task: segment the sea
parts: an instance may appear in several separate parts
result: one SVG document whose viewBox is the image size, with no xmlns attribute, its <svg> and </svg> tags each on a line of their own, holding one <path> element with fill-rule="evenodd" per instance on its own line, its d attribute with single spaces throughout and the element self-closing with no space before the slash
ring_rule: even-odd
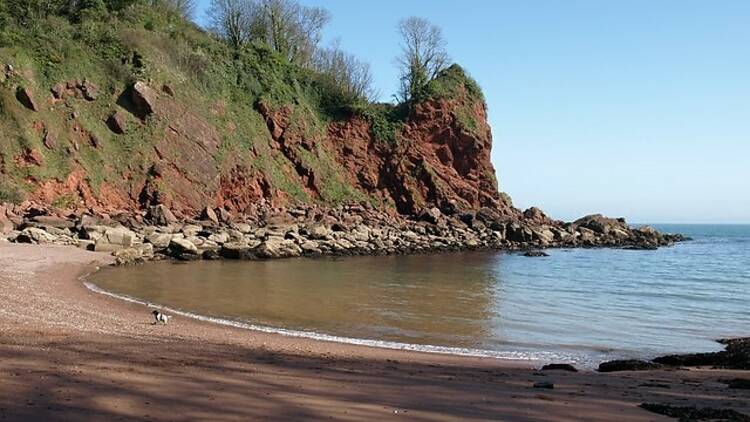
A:
<svg viewBox="0 0 750 422">
<path fill-rule="evenodd" d="M 432 255 L 294 259 L 274 261 L 157 262 L 135 267 L 102 269 L 89 277 L 85 284 L 96 292 L 165 309 L 180 318 L 195 318 L 241 328 L 323 340 L 387 348 L 530 361 L 537 363 L 564 362 L 592 368 L 602 361 L 625 358 L 649 358 L 665 354 L 722 350 L 716 339 L 750 335 L 750 225 L 654 225 L 661 231 L 688 235 L 694 240 L 653 251 L 613 249 L 551 249 L 548 257 L 529 258 L 518 253 L 499 251 L 453 253 Z"/>
</svg>

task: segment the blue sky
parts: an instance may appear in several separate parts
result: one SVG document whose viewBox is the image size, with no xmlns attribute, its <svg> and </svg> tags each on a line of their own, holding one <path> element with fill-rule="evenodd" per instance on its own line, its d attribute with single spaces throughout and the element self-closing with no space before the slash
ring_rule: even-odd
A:
<svg viewBox="0 0 750 422">
<path fill-rule="evenodd" d="M 494 137 L 493 158 L 502 190 L 509 193 L 518 207 L 539 206 L 554 218 L 571 219 L 593 212 L 626 217 L 633 222 L 750 222 L 750 1 L 646 0 L 611 1 L 589 0 L 486 1 L 476 0 L 380 0 L 376 2 L 345 0 L 302 0 L 303 4 L 326 7 L 334 16 L 325 33 L 328 41 L 339 37 L 343 48 L 372 63 L 376 86 L 387 100 L 397 89 L 397 70 L 393 62 L 399 47 L 395 28 L 399 19 L 413 15 L 425 17 L 443 28 L 451 57 L 470 72 L 485 90 Z M 199 0 L 198 21 L 210 0 Z"/>
</svg>

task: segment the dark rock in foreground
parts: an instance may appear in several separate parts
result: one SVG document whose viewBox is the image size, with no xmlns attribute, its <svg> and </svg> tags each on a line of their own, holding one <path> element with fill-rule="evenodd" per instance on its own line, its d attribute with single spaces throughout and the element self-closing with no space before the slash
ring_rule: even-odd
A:
<svg viewBox="0 0 750 422">
<path fill-rule="evenodd" d="M 750 338 L 739 338 L 735 339 L 725 339 L 717 341 L 727 347 L 724 351 L 709 353 L 688 354 L 663 356 L 652 360 L 656 363 L 672 366 L 683 366 L 687 367 L 696 366 L 710 366 L 718 368 L 750 370 Z"/>
<path fill-rule="evenodd" d="M 533 384 L 533 388 L 538 389 L 554 389 L 554 384 L 550 382 L 538 382 Z"/>
<path fill-rule="evenodd" d="M 598 372 L 637 371 L 659 369 L 665 367 L 686 367 L 709 366 L 716 368 L 750 370 L 750 338 L 737 338 L 718 340 L 719 343 L 726 345 L 726 349 L 720 352 L 700 353 L 669 355 L 655 358 L 651 361 L 637 360 L 617 360 L 601 363 Z"/>
<path fill-rule="evenodd" d="M 644 360 L 615 360 L 612 361 L 601 363 L 598 368 L 598 372 L 610 372 L 633 371 L 642 371 L 658 369 L 662 368 L 662 365 Z"/>
<path fill-rule="evenodd" d="M 549 364 L 544 366 L 540 369 L 543 371 L 554 370 L 559 370 L 571 372 L 578 372 L 578 371 L 573 365 L 569 364 Z"/>
<path fill-rule="evenodd" d="M 732 389 L 737 389 L 750 390 L 750 379 L 735 378 L 735 379 L 726 380 L 721 382 L 726 382 L 727 386 Z"/>
<path fill-rule="evenodd" d="M 732 409 L 704 408 L 698 408 L 694 406 L 676 406 L 667 404 L 647 403 L 642 403 L 640 407 L 651 412 L 674 418 L 678 418 L 681 422 L 709 420 L 714 421 L 739 422 L 750 422 L 750 416 L 743 414 Z"/>
</svg>

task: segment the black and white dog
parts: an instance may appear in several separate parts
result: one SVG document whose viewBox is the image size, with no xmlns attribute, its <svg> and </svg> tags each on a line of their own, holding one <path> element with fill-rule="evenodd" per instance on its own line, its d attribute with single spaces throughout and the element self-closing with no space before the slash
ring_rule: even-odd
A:
<svg viewBox="0 0 750 422">
<path fill-rule="evenodd" d="M 151 313 L 154 315 L 155 321 L 152 325 L 161 324 L 165 325 L 169 322 L 167 321 L 173 317 L 169 316 L 168 316 L 164 314 L 157 310 L 155 310 Z"/>
</svg>

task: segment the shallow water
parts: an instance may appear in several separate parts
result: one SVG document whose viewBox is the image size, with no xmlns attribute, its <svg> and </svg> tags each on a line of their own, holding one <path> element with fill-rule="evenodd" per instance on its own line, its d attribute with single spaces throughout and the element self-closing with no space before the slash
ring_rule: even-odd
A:
<svg viewBox="0 0 750 422">
<path fill-rule="evenodd" d="M 529 258 L 516 254 L 492 252 L 396 257 L 367 257 L 248 262 L 155 263 L 133 268 L 107 268 L 91 276 L 91 281 L 102 289 L 192 313 L 259 326 L 292 330 L 294 335 L 333 336 L 342 341 L 372 340 L 366 344 L 419 349 L 425 345 L 440 346 L 435 351 L 552 361 L 564 360 L 590 366 L 608 358 L 645 357 L 674 352 L 720 350 L 713 338 L 750 334 L 750 226 L 659 226 L 665 230 L 694 236 L 694 241 L 655 251 L 634 251 L 607 249 L 551 250 L 548 258 Z"/>
</svg>

